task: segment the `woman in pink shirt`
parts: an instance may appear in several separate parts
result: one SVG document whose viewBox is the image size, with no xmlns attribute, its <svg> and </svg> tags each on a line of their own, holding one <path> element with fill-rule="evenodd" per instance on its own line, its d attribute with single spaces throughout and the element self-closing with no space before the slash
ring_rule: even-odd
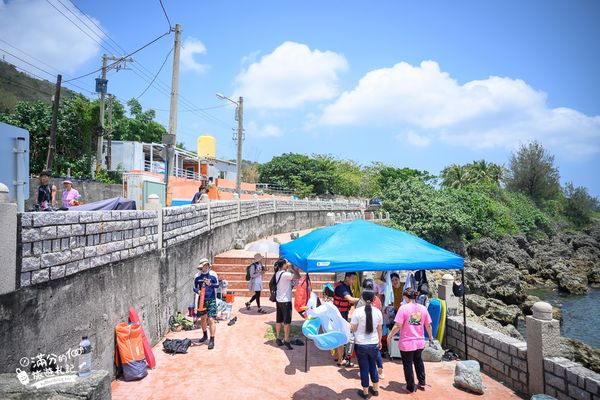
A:
<svg viewBox="0 0 600 400">
<path fill-rule="evenodd" d="M 424 364 L 421 355 L 425 346 L 424 329 L 427 329 L 430 344 L 433 344 L 433 338 L 431 326 L 431 318 L 427 310 L 423 305 L 414 303 L 419 293 L 414 289 L 410 287 L 403 292 L 403 297 L 406 303 L 399 308 L 395 318 L 395 324 L 388 336 L 388 347 L 390 347 L 394 336 L 399 330 L 400 334 L 399 347 L 401 354 L 406 384 L 403 388 L 405 391 L 411 393 L 417 390 L 414 380 L 413 367 L 413 363 L 415 368 L 418 381 L 418 389 L 425 390 L 426 381 Z"/>
<path fill-rule="evenodd" d="M 80 198 L 79 192 L 75 189 L 73 187 L 72 181 L 68 180 L 64 180 L 63 185 L 64 189 L 62 197 L 62 207 L 68 208 L 73 206 L 78 205 L 78 201 Z"/>
</svg>

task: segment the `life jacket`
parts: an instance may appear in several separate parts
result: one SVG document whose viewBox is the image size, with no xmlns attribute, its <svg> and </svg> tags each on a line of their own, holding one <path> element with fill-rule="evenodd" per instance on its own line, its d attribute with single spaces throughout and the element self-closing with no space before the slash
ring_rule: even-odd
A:
<svg viewBox="0 0 600 400">
<path fill-rule="evenodd" d="M 351 307 L 351 303 L 349 301 L 342 297 L 335 294 L 335 289 L 344 283 L 340 281 L 336 283 L 334 287 L 334 291 L 333 304 L 337 307 L 340 312 L 345 312 L 349 311 Z"/>
</svg>

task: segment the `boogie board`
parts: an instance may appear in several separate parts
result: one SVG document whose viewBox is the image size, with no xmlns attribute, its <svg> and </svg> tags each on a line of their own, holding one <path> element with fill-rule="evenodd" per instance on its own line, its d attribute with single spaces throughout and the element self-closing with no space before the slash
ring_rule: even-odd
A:
<svg viewBox="0 0 600 400">
<path fill-rule="evenodd" d="M 442 309 L 442 305 L 440 300 L 434 297 L 431 301 L 428 307 L 428 311 L 431 317 L 432 321 L 431 325 L 433 337 L 436 338 L 437 336 L 441 315 Z M 427 338 L 429 337 L 427 331 L 425 331 L 425 337 Z"/>
<path fill-rule="evenodd" d="M 437 340 L 439 341 L 440 345 L 443 341 L 445 330 L 446 320 L 447 308 L 446 301 L 440 299 L 441 305 L 441 314 L 437 335 Z"/>
<path fill-rule="evenodd" d="M 140 325 L 142 340 L 146 362 L 151 369 L 155 368 L 156 364 L 155 358 L 152 349 L 148 340 L 146 336 L 142 325 L 141 324 L 140 319 L 135 309 L 132 306 L 129 310 L 129 318 L 130 322 L 139 323 Z"/>
</svg>

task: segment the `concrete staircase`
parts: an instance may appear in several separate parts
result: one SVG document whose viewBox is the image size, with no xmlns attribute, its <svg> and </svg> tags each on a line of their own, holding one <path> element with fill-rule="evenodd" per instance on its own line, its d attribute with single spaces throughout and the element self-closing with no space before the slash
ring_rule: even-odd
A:
<svg viewBox="0 0 600 400">
<path fill-rule="evenodd" d="M 212 268 L 218 275 L 220 280 L 226 280 L 229 284 L 226 292 L 232 292 L 237 296 L 250 296 L 254 293 L 248 291 L 248 283 L 245 279 L 246 267 L 253 262 L 253 258 L 216 256 L 213 263 Z M 335 283 L 335 273 L 311 273 L 310 275 L 312 288 L 315 293 L 320 294 L 323 286 L 328 282 Z M 277 258 L 264 258 L 263 263 L 267 268 L 263 279 L 263 296 L 268 297 L 268 283 L 273 274 L 273 265 Z"/>
</svg>

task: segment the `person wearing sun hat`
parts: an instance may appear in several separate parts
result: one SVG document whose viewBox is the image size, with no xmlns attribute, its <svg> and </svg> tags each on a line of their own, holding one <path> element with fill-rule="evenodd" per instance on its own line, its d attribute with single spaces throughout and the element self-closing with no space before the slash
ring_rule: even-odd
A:
<svg viewBox="0 0 600 400">
<path fill-rule="evenodd" d="M 74 190 L 72 181 L 67 179 L 62 182 L 64 189 L 62 196 L 62 206 L 67 208 L 78 205 L 78 201 L 81 197 L 78 191 L 75 188 Z"/>
<path fill-rule="evenodd" d="M 205 287 L 204 304 L 204 311 L 198 311 L 198 315 L 201 319 L 201 325 L 203 332 L 203 336 L 200 340 L 200 342 L 204 342 L 208 339 L 207 330 L 207 318 L 210 326 L 210 337 L 208 347 L 209 350 L 213 349 L 216 330 L 215 318 L 217 317 L 217 311 L 216 292 L 219 283 L 217 274 L 210 269 L 211 265 L 208 259 L 204 258 L 200 260 L 197 269 L 200 271 L 195 275 L 193 292 L 199 294 L 202 288 Z"/>
</svg>

